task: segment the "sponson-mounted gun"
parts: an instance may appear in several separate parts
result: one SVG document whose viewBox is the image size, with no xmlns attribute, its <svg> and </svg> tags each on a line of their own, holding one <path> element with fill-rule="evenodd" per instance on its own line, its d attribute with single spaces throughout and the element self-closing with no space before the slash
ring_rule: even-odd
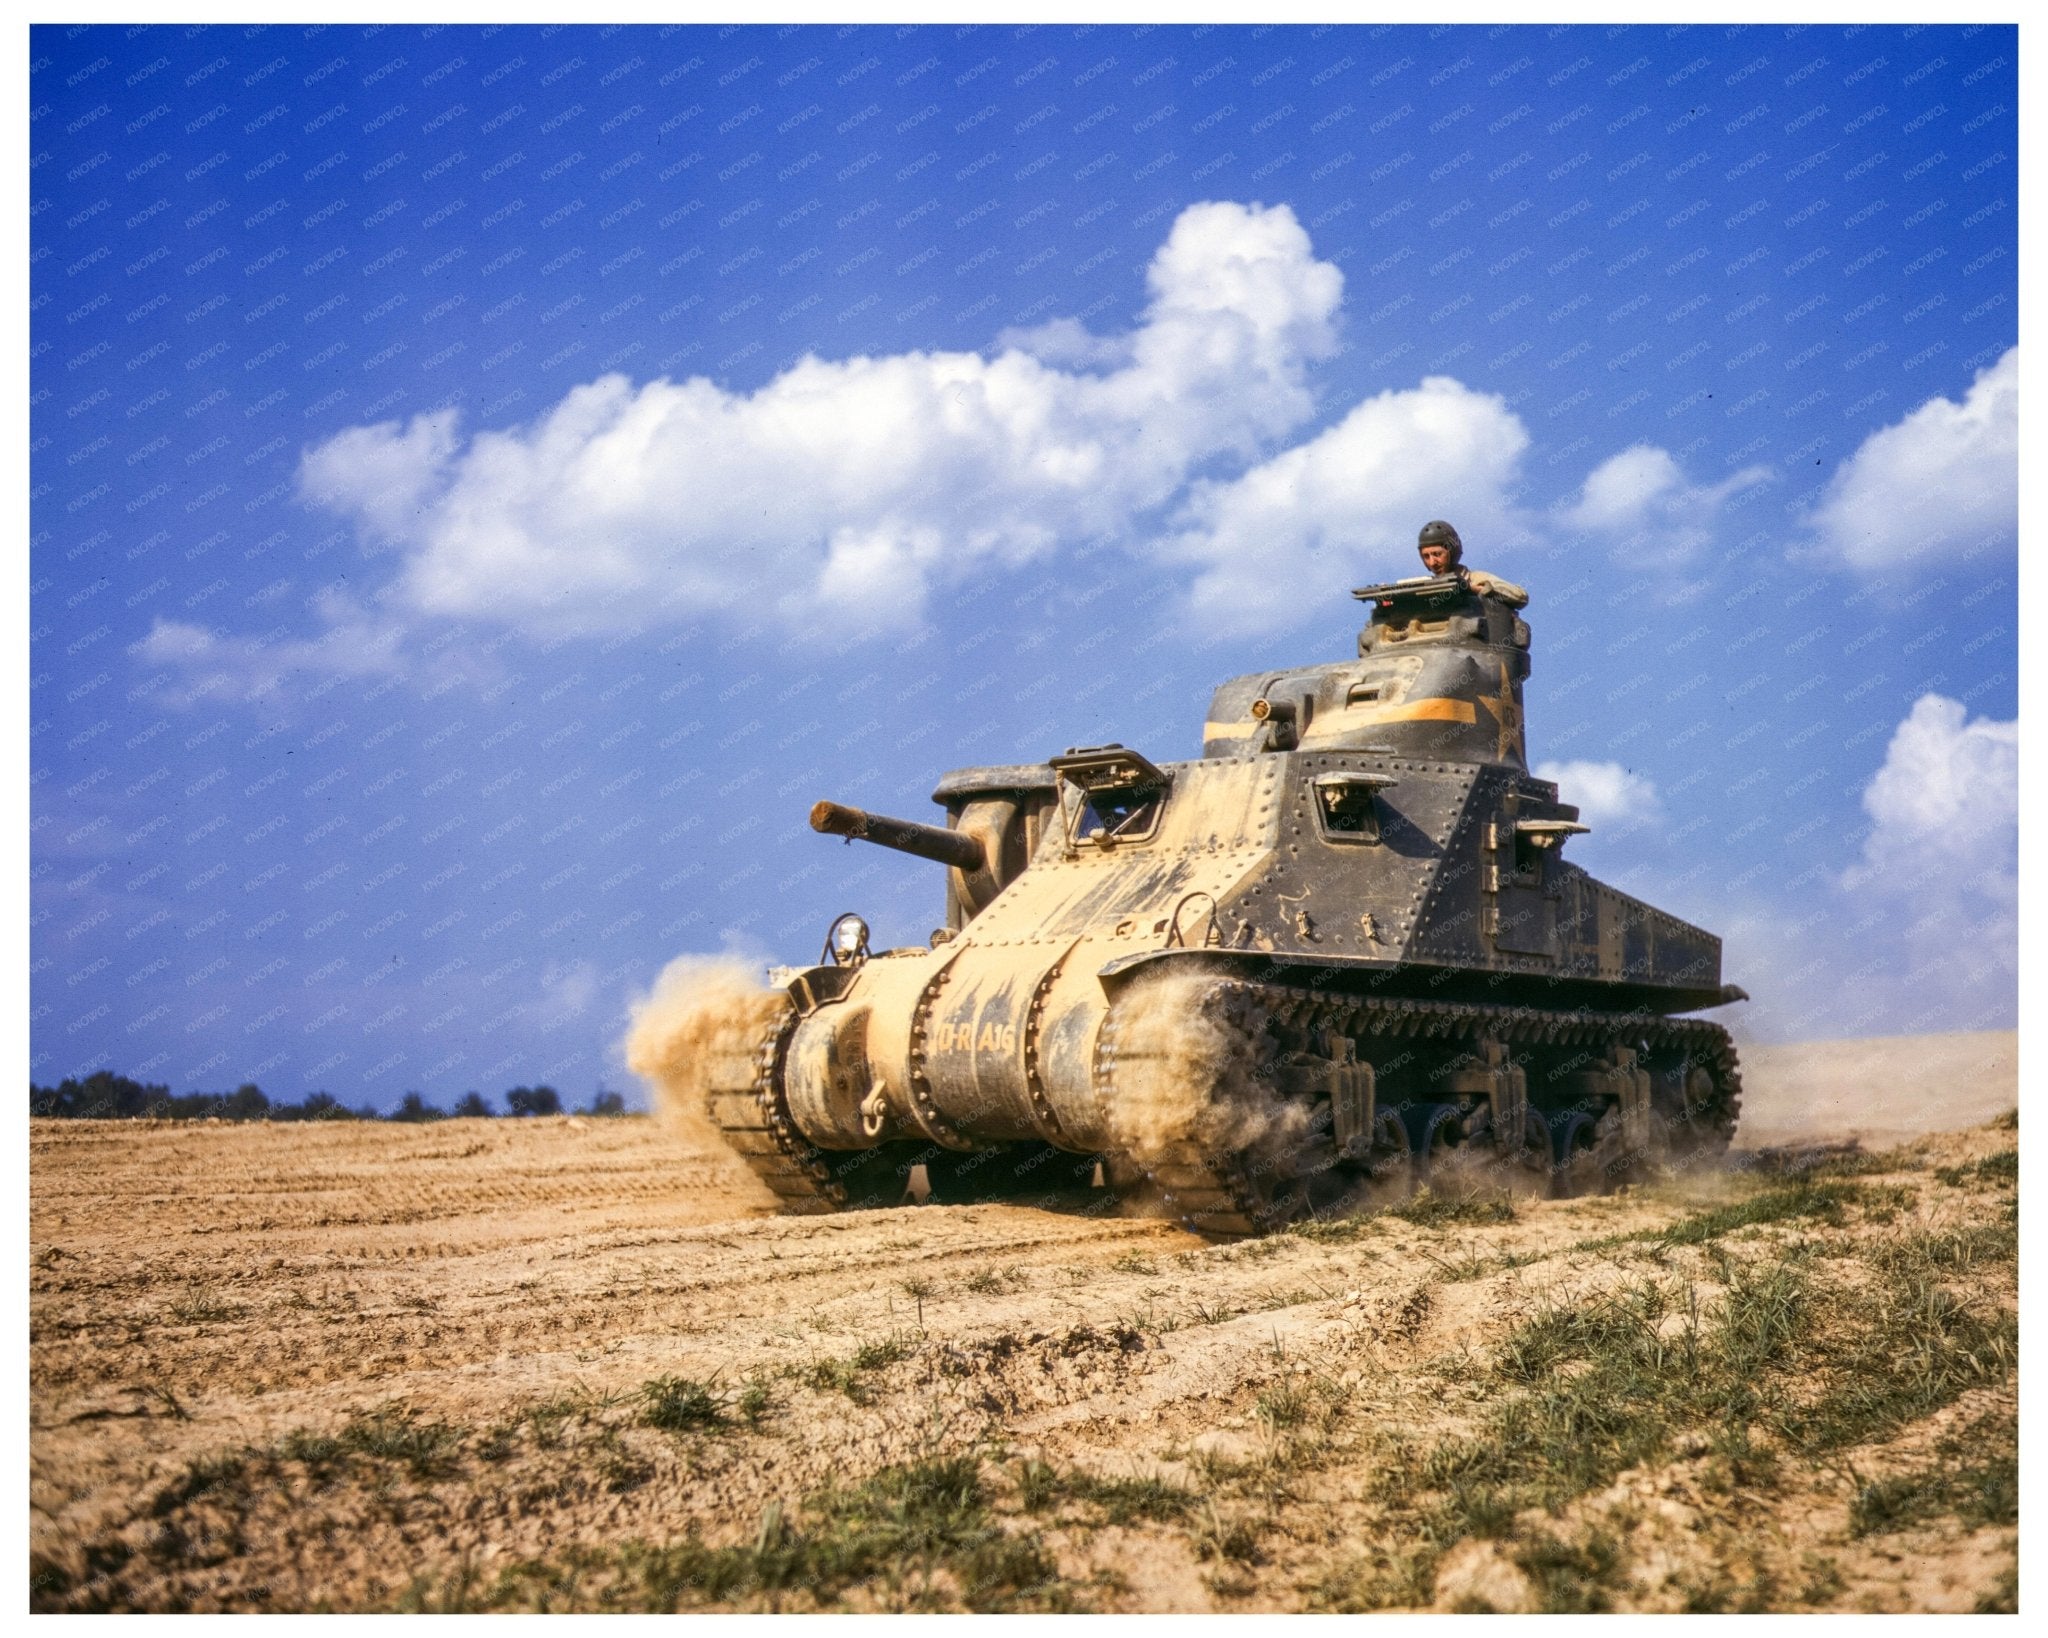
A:
<svg viewBox="0 0 2048 1638">
<path fill-rule="evenodd" d="M 971 1198 L 1019 1181 L 1101 1174 L 1114 1192 L 1149 1181 L 1189 1225 L 1208 1233 L 1249 1232 L 1338 1206 L 1375 1178 L 1422 1175 L 1461 1148 L 1544 1188 L 1592 1188 L 1678 1155 L 1719 1152 L 1733 1130 L 1740 1087 L 1726 1031 L 1682 1014 L 1742 998 L 1721 980 L 1719 939 L 1596 880 L 1563 854 L 1585 826 L 1554 784 L 1529 773 L 1523 705 L 1532 634 L 1515 608 L 1462 576 L 1443 575 L 1360 587 L 1369 613 L 1353 656 L 1241 675 L 1214 691 L 1199 760 L 1155 763 L 1123 745 L 1074 748 L 1040 763 L 955 770 L 934 791 L 948 823 L 916 824 L 821 801 L 812 826 L 943 863 L 947 915 L 927 944 L 869 953 L 864 922 L 841 917 L 817 967 L 777 970 L 787 1000 L 768 1035 L 723 1059 L 736 1079 L 711 1099 L 735 1142 L 794 1210 L 898 1199 L 908 1168 L 920 1165 L 938 1198 Z M 1150 1064 L 1177 1063 L 1175 1042 L 1207 1043 L 1169 1078 L 1216 1111 L 1161 1148 L 1125 1115 Z M 1233 1113 L 1248 1097 L 1269 1111 L 1249 1123 Z"/>
</svg>

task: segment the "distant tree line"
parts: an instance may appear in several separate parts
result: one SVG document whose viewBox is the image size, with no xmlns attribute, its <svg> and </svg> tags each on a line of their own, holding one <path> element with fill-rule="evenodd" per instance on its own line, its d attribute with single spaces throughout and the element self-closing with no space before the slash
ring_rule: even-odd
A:
<svg viewBox="0 0 2048 1638">
<path fill-rule="evenodd" d="M 316 1091 L 298 1103 L 272 1101 L 255 1083 L 245 1083 L 230 1093 L 172 1094 L 167 1086 L 143 1083 L 102 1069 L 82 1079 L 67 1078 L 53 1088 L 31 1084 L 31 1115 L 99 1119 L 221 1119 L 235 1121 L 382 1120 L 420 1124 L 450 1118 L 493 1118 L 499 1114 L 487 1097 L 470 1090 L 447 1112 L 408 1091 L 397 1108 L 387 1115 L 366 1104 L 352 1110 L 325 1091 Z M 548 1085 L 514 1087 L 505 1096 L 505 1114 L 514 1117 L 563 1114 L 561 1095 Z M 621 1093 L 600 1090 L 588 1105 L 573 1112 L 580 1115 L 607 1117 L 626 1114 Z"/>
</svg>

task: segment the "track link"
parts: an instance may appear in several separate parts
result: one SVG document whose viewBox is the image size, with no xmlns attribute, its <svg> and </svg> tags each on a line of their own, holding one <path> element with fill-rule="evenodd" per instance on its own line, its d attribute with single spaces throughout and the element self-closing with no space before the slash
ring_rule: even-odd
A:
<svg viewBox="0 0 2048 1638">
<path fill-rule="evenodd" d="M 792 1214 L 820 1214 L 842 1209 L 846 1203 L 846 1187 L 835 1179 L 822 1151 L 805 1141 L 792 1122 L 780 1090 L 782 1061 L 798 1019 L 794 1009 L 788 1009 L 751 1044 L 751 1050 L 711 1054 L 712 1078 L 706 1093 L 707 1111 L 730 1146 L 780 1201 L 782 1211 Z"/>
</svg>

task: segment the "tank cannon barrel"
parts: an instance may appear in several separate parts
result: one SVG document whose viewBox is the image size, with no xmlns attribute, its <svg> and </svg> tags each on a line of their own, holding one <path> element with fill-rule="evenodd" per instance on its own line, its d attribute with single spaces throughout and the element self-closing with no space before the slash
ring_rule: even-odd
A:
<svg viewBox="0 0 2048 1638">
<path fill-rule="evenodd" d="M 825 800 L 816 803 L 810 813 L 811 828 L 823 834 L 858 838 L 970 872 L 982 869 L 987 861 L 982 844 L 975 837 L 942 827 L 866 813 L 861 810 Z"/>
</svg>

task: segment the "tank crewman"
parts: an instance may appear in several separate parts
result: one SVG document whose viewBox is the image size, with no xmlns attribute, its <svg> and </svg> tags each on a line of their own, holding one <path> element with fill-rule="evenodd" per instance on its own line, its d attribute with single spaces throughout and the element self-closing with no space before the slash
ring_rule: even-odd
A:
<svg viewBox="0 0 2048 1638">
<path fill-rule="evenodd" d="M 1512 608 L 1527 606 L 1528 594 L 1525 589 L 1500 577 L 1461 566 L 1462 542 L 1456 530 L 1445 520 L 1432 520 L 1423 526 L 1418 537 L 1418 551 L 1425 568 L 1433 576 L 1454 575 L 1475 592 L 1497 598 Z"/>
</svg>

